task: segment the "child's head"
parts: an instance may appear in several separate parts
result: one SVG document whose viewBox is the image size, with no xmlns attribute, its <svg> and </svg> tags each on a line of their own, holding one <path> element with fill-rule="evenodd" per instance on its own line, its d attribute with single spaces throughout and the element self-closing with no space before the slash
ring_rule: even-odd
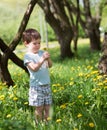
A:
<svg viewBox="0 0 107 130">
<path fill-rule="evenodd" d="M 36 40 L 41 39 L 40 33 L 36 30 L 31 28 L 26 30 L 23 32 L 22 38 L 23 42 L 26 42 L 28 44 L 33 41 Z"/>
</svg>

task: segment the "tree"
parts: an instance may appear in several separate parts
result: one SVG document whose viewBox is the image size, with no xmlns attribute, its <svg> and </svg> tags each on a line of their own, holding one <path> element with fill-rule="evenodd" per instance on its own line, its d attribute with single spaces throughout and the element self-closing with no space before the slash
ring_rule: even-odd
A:
<svg viewBox="0 0 107 130">
<path fill-rule="evenodd" d="M 29 20 L 31 14 L 35 5 L 37 2 L 37 0 L 31 0 L 29 3 L 25 13 L 22 20 L 17 33 L 15 37 L 9 46 L 6 45 L 2 39 L 0 39 L 0 46 L 2 53 L 0 53 L 0 77 L 2 81 L 3 82 L 4 82 L 9 86 L 14 84 L 13 79 L 12 81 L 11 76 L 8 69 L 8 60 L 9 58 L 16 64 L 27 71 L 25 67 L 23 65 L 23 61 L 18 58 L 13 52 L 21 39 L 22 34 L 26 27 Z"/>
<path fill-rule="evenodd" d="M 102 12 L 104 5 L 105 1 L 99 0 L 101 1 L 97 1 L 97 3 L 94 3 L 94 8 L 93 10 L 95 11 L 95 15 L 93 15 L 93 11 L 91 10 L 93 5 L 91 4 L 91 0 L 83 0 L 83 10 L 81 10 L 80 15 L 80 23 L 85 32 L 89 38 L 90 40 L 90 46 L 91 50 L 99 50 L 101 49 L 100 44 L 101 46 L 100 35 L 100 31 L 99 29 L 101 21 L 102 13 Z"/>
<path fill-rule="evenodd" d="M 105 31 L 104 38 L 101 51 L 102 52 L 102 56 L 101 56 L 99 61 L 98 68 L 100 73 L 103 74 L 107 75 L 107 31 L 106 33 Z"/>
<path fill-rule="evenodd" d="M 64 9 L 66 4 L 66 8 L 68 4 L 65 0 L 39 0 L 38 3 L 39 5 L 43 10 L 44 11 L 46 20 L 50 25 L 53 29 L 56 35 L 60 45 L 60 52 L 61 58 L 69 57 L 73 57 L 73 53 L 71 49 L 71 42 L 74 36 L 73 27 L 72 29 L 72 24 L 73 22 L 74 25 L 74 20 L 72 14 L 72 12 L 71 14 L 69 8 Z M 70 15 L 70 16 L 72 20 L 72 23 L 71 24 L 70 20 L 68 15 Z M 67 10 L 68 12 L 69 14 L 67 14 Z"/>
<path fill-rule="evenodd" d="M 78 31 L 78 25 L 80 22 L 80 24 L 90 40 L 90 48 L 93 50 L 100 50 L 101 41 L 100 40 L 100 31 L 99 29 L 102 15 L 102 11 L 105 5 L 106 1 L 104 0 L 100 0 L 95 3 L 93 1 L 89 0 L 84 0 L 80 2 L 79 0 L 39 0 L 38 3 L 39 5 L 43 10 L 45 14 L 45 17 L 48 23 L 50 24 L 54 31 L 57 36 L 60 45 L 61 51 L 61 57 L 72 57 L 73 55 L 70 45 L 71 41 L 74 40 L 75 44 L 74 50 L 77 50 Z M 91 1 L 92 2 L 94 3 L 94 9 L 92 7 Z M 93 15 L 93 10 L 96 10 L 95 11 L 95 15 Z"/>
</svg>

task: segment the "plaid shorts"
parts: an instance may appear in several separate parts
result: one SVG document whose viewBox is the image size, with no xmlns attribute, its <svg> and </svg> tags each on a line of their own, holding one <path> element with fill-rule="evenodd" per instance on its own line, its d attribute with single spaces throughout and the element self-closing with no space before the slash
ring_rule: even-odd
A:
<svg viewBox="0 0 107 130">
<path fill-rule="evenodd" d="M 52 94 L 51 90 L 50 85 L 41 85 L 43 86 L 38 86 L 30 87 L 29 92 L 29 105 L 32 106 L 39 106 L 48 105 L 52 104 Z"/>
</svg>

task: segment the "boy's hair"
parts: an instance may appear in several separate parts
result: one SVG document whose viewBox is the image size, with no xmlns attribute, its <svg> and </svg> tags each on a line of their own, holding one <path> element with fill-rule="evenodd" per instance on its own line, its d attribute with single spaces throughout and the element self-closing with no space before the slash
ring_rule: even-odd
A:
<svg viewBox="0 0 107 130">
<path fill-rule="evenodd" d="M 28 43 L 32 41 L 33 40 L 41 39 L 40 33 L 36 30 L 31 28 L 30 28 L 26 30 L 25 30 L 22 35 L 22 39 L 24 43 L 26 41 Z"/>
</svg>

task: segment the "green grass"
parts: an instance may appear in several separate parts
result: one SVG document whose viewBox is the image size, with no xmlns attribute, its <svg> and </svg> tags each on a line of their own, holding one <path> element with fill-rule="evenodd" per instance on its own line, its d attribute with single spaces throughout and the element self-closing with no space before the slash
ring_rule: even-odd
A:
<svg viewBox="0 0 107 130">
<path fill-rule="evenodd" d="M 99 75 L 97 66 L 99 59 L 99 52 L 91 52 L 88 44 L 86 44 L 81 41 L 78 46 L 78 55 L 71 59 L 66 59 L 63 61 L 59 60 L 59 47 L 50 48 L 49 51 L 51 53 L 51 57 L 53 61 L 53 66 L 50 70 L 51 82 L 51 86 L 53 94 L 53 105 L 51 109 L 50 118 L 51 118 L 49 122 L 48 126 L 41 124 L 35 129 L 42 130 L 62 130 L 60 129 L 69 130 L 106 130 L 107 126 L 107 102 L 106 104 L 107 98 L 107 80 L 106 76 Z M 33 108 L 28 105 L 28 96 L 29 82 L 29 78 L 27 74 L 21 69 L 15 65 L 9 60 L 9 69 L 11 73 L 13 80 L 17 84 L 13 87 L 8 88 L 4 83 L 0 83 L 0 130 L 13 130 L 11 129 L 20 130 L 35 130 L 33 111 Z M 24 52 L 20 50 L 21 51 L 17 51 L 17 55 L 22 58 Z M 23 46 L 19 46 L 18 48 L 23 48 Z M 15 67 L 15 72 L 14 70 Z"/>
</svg>

